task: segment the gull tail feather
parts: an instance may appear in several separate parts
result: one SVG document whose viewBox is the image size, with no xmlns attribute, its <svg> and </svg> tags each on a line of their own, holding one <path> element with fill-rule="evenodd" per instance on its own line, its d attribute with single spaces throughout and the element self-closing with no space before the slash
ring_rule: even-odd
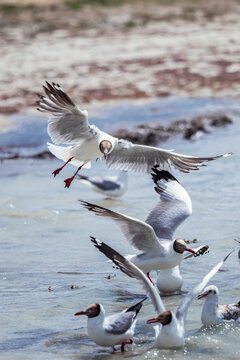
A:
<svg viewBox="0 0 240 360">
<path fill-rule="evenodd" d="M 72 147 L 67 147 L 59 146 L 49 143 L 47 143 L 49 151 L 56 157 L 59 159 L 64 160 L 62 161 L 66 162 L 73 156 L 71 151 L 72 149 Z M 81 166 L 84 162 L 83 160 L 78 160 L 80 159 L 73 158 L 69 163 L 77 167 Z M 89 162 L 84 165 L 84 168 L 91 168 L 91 162 Z"/>
</svg>

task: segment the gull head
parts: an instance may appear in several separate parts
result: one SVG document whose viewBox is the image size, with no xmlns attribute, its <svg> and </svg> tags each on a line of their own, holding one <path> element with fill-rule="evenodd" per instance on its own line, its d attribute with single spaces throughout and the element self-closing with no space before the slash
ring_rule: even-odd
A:
<svg viewBox="0 0 240 360">
<path fill-rule="evenodd" d="M 83 311 L 81 311 L 74 314 L 75 316 L 84 315 L 88 316 L 88 318 L 92 318 L 98 316 L 100 312 L 101 309 L 100 304 L 96 303 L 90 305 Z"/>
<path fill-rule="evenodd" d="M 164 326 L 170 324 L 172 320 L 172 312 L 170 311 L 165 311 L 160 313 L 159 313 L 157 317 L 156 318 L 152 318 L 148 320 L 147 321 L 148 324 L 156 323 L 160 323 Z"/>
<path fill-rule="evenodd" d="M 201 299 L 207 297 L 209 298 L 212 297 L 218 296 L 219 292 L 217 287 L 213 285 L 210 285 L 206 287 L 203 292 L 199 295 L 198 295 L 197 299 Z"/>
<path fill-rule="evenodd" d="M 192 253 L 195 254 L 195 251 L 187 247 L 187 245 L 185 241 L 180 239 L 176 239 L 173 244 L 173 249 L 178 253 L 183 254 L 184 251 L 187 251 Z"/>
<path fill-rule="evenodd" d="M 108 154 L 109 154 L 112 149 L 112 143 L 108 140 L 102 140 L 99 145 L 99 148 L 100 150 L 103 154 L 105 158 L 106 158 Z"/>
</svg>

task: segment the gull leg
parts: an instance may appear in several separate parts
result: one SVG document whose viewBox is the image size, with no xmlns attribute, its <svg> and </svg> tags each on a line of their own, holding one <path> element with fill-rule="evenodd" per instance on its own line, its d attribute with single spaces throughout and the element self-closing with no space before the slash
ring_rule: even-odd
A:
<svg viewBox="0 0 240 360">
<path fill-rule="evenodd" d="M 79 171 L 87 162 L 87 161 L 85 162 L 80 166 L 79 167 L 75 173 L 71 178 L 68 178 L 64 180 L 65 184 L 65 189 L 66 187 L 69 188 L 71 184 L 71 183 Z"/>
<path fill-rule="evenodd" d="M 153 281 L 151 279 L 149 273 L 151 272 L 147 272 L 147 274 L 146 274 L 148 278 L 151 282 L 154 286 L 154 284 Z"/>
<path fill-rule="evenodd" d="M 128 342 L 122 342 L 121 347 L 121 352 L 124 352 L 124 348 L 126 344 L 133 344 L 134 341 L 131 339 L 130 338 Z"/>
<path fill-rule="evenodd" d="M 115 346 L 112 346 L 113 352 L 117 351 L 116 350 Z"/>
<path fill-rule="evenodd" d="M 54 177 L 59 174 L 62 169 L 74 158 L 72 157 L 70 158 L 69 158 L 67 162 L 61 167 L 52 172 L 52 173 L 54 176 Z"/>
</svg>

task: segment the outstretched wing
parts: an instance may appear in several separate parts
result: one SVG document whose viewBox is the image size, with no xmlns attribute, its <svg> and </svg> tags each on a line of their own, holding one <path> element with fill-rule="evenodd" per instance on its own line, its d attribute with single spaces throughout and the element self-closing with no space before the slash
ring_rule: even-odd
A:
<svg viewBox="0 0 240 360">
<path fill-rule="evenodd" d="M 46 82 L 47 86 L 43 86 L 46 95 L 39 95 L 40 99 L 37 103 L 39 111 L 50 113 L 48 128 L 48 133 L 55 144 L 74 144 L 93 137 L 94 135 L 94 127 L 89 126 L 88 119 L 88 114 L 86 110 L 80 110 L 58 84 Z"/>
<path fill-rule="evenodd" d="M 153 253 L 157 252 L 160 253 L 163 249 L 154 232 L 151 226 L 141 221 L 131 217 L 124 215 L 94 204 L 84 201 L 80 201 L 82 205 L 90 211 L 93 211 L 96 215 L 108 217 L 115 221 L 117 225 L 119 225 L 123 233 L 132 246 L 142 252 L 148 252 Z"/>
<path fill-rule="evenodd" d="M 159 164 L 160 169 L 166 170 L 170 170 L 171 166 L 182 172 L 188 173 L 192 170 L 198 170 L 199 167 L 205 165 L 202 163 L 206 162 L 230 155 L 229 153 L 212 157 L 198 157 L 182 155 L 171 151 L 149 146 L 139 145 L 120 139 L 114 149 L 107 157 L 106 161 L 109 168 L 131 171 L 150 172 L 152 167 Z"/>
<path fill-rule="evenodd" d="M 209 246 L 207 245 L 203 245 L 192 249 L 195 253 L 196 254 L 190 254 L 184 257 L 184 260 L 192 257 L 197 257 L 207 253 L 209 253 Z"/>
<path fill-rule="evenodd" d="M 235 250 L 234 248 L 222 261 L 221 261 L 209 272 L 205 276 L 201 281 L 201 282 L 196 285 L 193 289 L 189 291 L 185 297 L 181 302 L 177 310 L 176 316 L 179 321 L 184 322 L 184 321 L 188 308 L 193 300 L 195 298 L 201 293 L 211 279 L 218 271 L 227 259 Z"/>
<path fill-rule="evenodd" d="M 174 177 L 167 171 L 161 170 L 160 172 L 157 165 L 152 170 L 152 178 L 154 182 L 156 191 L 160 196 L 160 200 L 156 207 L 152 210 L 146 220 L 146 224 L 147 223 L 152 226 L 158 238 L 162 238 L 172 240 L 173 234 L 175 230 L 188 216 L 192 214 L 192 207 L 191 200 L 187 192 L 178 181 L 175 177 Z"/>
<path fill-rule="evenodd" d="M 129 260 L 128 260 L 116 251 L 110 247 L 106 244 L 100 241 L 93 237 L 90 237 L 91 241 L 93 242 L 95 247 L 107 257 L 115 263 L 120 270 L 130 277 L 137 279 L 141 284 L 144 290 L 148 296 L 151 300 L 156 311 L 158 313 L 166 310 L 163 304 L 160 296 L 154 285 L 150 281 L 144 273 L 136 266 Z"/>
</svg>

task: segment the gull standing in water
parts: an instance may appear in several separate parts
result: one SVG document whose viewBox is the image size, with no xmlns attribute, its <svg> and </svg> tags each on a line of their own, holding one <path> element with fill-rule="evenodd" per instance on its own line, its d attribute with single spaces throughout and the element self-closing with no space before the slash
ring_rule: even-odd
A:
<svg viewBox="0 0 240 360">
<path fill-rule="evenodd" d="M 99 216 L 103 216 L 108 217 L 115 221 L 120 227 L 126 237 L 130 242 L 133 247 L 141 252 L 136 255 L 128 255 L 127 257 L 137 266 L 149 275 L 149 272 L 153 270 L 170 269 L 180 264 L 183 259 L 183 253 L 186 251 L 196 254 L 193 250 L 187 247 L 186 243 L 180 239 L 173 240 L 173 234 L 175 230 L 192 212 L 192 207 L 191 200 L 187 192 L 176 179 L 168 172 L 164 170 L 160 171 L 155 167 L 152 174 L 156 192 L 160 195 L 160 200 L 148 216 L 146 222 L 142 221 L 88 202 L 81 201 L 82 205 Z"/>
<path fill-rule="evenodd" d="M 63 166 L 55 170 L 52 174 L 55 176 L 69 163 L 79 168 L 72 177 L 65 180 L 65 187 L 70 187 L 71 183 L 80 169 L 84 167 L 90 168 L 91 164 L 91 160 L 105 156 L 108 167 L 123 170 L 149 172 L 154 165 L 158 164 L 161 169 L 170 170 L 171 165 L 180 171 L 188 173 L 192 170 L 196 170 L 206 162 L 230 155 L 229 153 L 211 157 L 198 157 L 179 154 L 171 151 L 149 146 L 137 145 L 125 140 L 114 137 L 102 131 L 95 126 L 88 123 L 88 114 L 86 110 L 81 110 L 63 90 L 58 84 L 46 82 L 46 86 L 43 86 L 46 95 L 39 95 L 40 100 L 37 102 L 39 111 L 50 113 L 50 117 L 48 127 L 48 133 L 55 144 L 48 143 L 48 147 L 51 153 L 65 162 Z M 60 144 L 68 145 L 66 146 L 56 146 Z"/>
<path fill-rule="evenodd" d="M 134 331 L 136 323 L 136 318 L 142 306 L 142 302 L 147 299 L 145 297 L 142 301 L 119 313 L 114 314 L 109 316 L 105 316 L 105 311 L 102 305 L 98 303 L 91 304 L 83 311 L 75 313 L 75 316 L 84 315 L 88 316 L 88 334 L 91 339 L 97 344 L 101 346 L 108 347 L 112 347 L 115 352 L 115 345 L 121 344 L 121 351 L 124 351 L 125 344 L 132 344 L 133 340 L 130 338 L 134 335 Z"/>
<path fill-rule="evenodd" d="M 95 191 L 104 195 L 108 198 L 113 198 L 122 196 L 125 192 L 127 188 L 128 176 L 126 171 L 119 171 L 119 172 L 118 176 L 108 176 L 102 177 L 98 176 L 90 177 L 83 175 L 78 175 L 80 182 L 88 186 L 94 190 Z"/>
<path fill-rule="evenodd" d="M 221 267 L 234 250 L 233 250 L 221 261 L 210 270 L 204 277 L 193 289 L 189 291 L 180 304 L 175 315 L 172 311 L 166 310 L 159 294 L 156 288 L 142 271 L 130 261 L 110 247 L 106 244 L 91 236 L 91 240 L 96 248 L 116 264 L 117 267 L 128 276 L 136 279 L 140 282 L 144 290 L 151 300 L 155 309 L 158 314 L 157 317 L 149 319 L 146 323 L 161 324 L 161 325 L 155 328 L 156 337 L 154 347 L 167 349 L 170 348 L 179 348 L 184 346 L 185 342 L 185 333 L 184 324 L 188 309 L 192 301 L 198 296 L 208 283 Z"/>
<path fill-rule="evenodd" d="M 224 322 L 235 321 L 240 321 L 240 301 L 234 304 L 218 305 L 218 299 L 219 291 L 217 287 L 213 285 L 208 285 L 204 290 L 198 297 L 198 299 L 206 298 L 203 306 L 201 318 L 203 325 L 207 325 L 206 326 L 219 324 Z"/>
<path fill-rule="evenodd" d="M 161 294 L 171 294 L 175 293 L 180 292 L 183 284 L 183 279 L 181 274 L 179 265 L 169 269 L 159 270 L 157 272 L 157 284 L 156 282 L 157 287 Z"/>
</svg>

